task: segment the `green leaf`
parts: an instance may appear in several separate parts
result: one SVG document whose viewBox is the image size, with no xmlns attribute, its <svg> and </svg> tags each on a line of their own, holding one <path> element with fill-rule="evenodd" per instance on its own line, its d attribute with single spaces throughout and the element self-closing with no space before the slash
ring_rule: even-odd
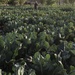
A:
<svg viewBox="0 0 75 75">
<path fill-rule="evenodd" d="M 70 74 L 68 75 L 75 75 L 75 67 L 74 66 L 70 66 Z"/>
<path fill-rule="evenodd" d="M 71 65 L 70 67 L 71 71 L 75 70 L 75 67 Z"/>
<path fill-rule="evenodd" d="M 37 59 L 40 55 L 39 51 L 38 53 L 37 51 L 34 55 L 34 58 Z"/>
<path fill-rule="evenodd" d="M 34 54 L 33 61 L 34 63 L 39 64 L 40 62 L 41 56 L 39 52 L 37 52 Z"/>
<path fill-rule="evenodd" d="M 75 50 L 70 50 L 70 51 L 74 56 L 75 54 Z"/>
<path fill-rule="evenodd" d="M 48 53 L 45 58 L 48 62 L 50 59 L 50 55 Z"/>
</svg>

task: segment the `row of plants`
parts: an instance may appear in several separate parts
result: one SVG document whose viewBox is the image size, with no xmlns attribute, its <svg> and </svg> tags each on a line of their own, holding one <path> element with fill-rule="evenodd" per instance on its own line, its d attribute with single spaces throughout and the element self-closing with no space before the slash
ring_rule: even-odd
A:
<svg viewBox="0 0 75 75">
<path fill-rule="evenodd" d="M 23 65 L 25 66 L 24 71 L 24 75 L 61 75 L 74 75 L 75 73 L 75 36 L 75 20 L 75 12 L 74 8 L 60 8 L 42 7 L 37 9 L 39 10 L 34 10 L 33 8 L 25 7 L 24 6 L 22 10 L 22 7 L 13 9 L 14 7 L 10 8 L 12 7 L 7 8 L 5 7 L 0 9 L 0 46 L 0 69 L 2 69 L 3 73 L 10 75 L 12 75 L 16 70 L 19 66 Z"/>
</svg>

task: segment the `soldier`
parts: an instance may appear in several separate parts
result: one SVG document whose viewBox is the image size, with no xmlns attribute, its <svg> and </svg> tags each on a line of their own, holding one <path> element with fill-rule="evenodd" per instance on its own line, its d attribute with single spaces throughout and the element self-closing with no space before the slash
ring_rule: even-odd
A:
<svg viewBox="0 0 75 75">
<path fill-rule="evenodd" d="M 34 9 L 38 9 L 38 3 L 37 0 L 34 4 Z"/>
</svg>

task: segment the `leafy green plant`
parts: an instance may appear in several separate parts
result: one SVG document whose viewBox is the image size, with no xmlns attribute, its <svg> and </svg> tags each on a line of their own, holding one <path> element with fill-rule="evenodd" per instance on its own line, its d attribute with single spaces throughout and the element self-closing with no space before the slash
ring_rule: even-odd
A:
<svg viewBox="0 0 75 75">
<path fill-rule="evenodd" d="M 42 56 L 38 51 L 36 54 L 35 52 L 33 59 L 32 63 L 33 63 L 31 66 L 31 68 L 35 70 L 36 75 L 50 75 L 48 74 L 55 75 L 67 75 L 66 71 L 60 63 L 55 60 L 52 61 L 49 54 L 46 54 L 46 56 Z M 59 70 L 59 68 L 60 68 L 60 69 Z"/>
<path fill-rule="evenodd" d="M 26 75 L 28 71 L 28 75 L 30 74 L 43 75 L 50 75 L 48 74 L 55 75 L 71 75 L 72 70 L 74 70 L 75 64 L 75 44 L 75 24 L 75 11 L 74 7 L 72 10 L 67 9 L 67 7 L 63 8 L 62 7 L 58 8 L 48 7 L 39 7 L 37 11 L 34 11 L 32 7 L 26 6 L 27 7 L 21 6 L 22 7 L 16 6 L 10 6 L 12 7 L 6 6 L 8 7 L 0 7 L 0 27 L 3 26 L 3 28 L 0 33 L 0 68 L 5 72 L 8 74 L 14 72 L 13 68 L 15 63 L 18 63 L 22 65 L 25 63 L 27 64 L 25 68 L 25 73 Z M 29 58 L 27 57 L 32 57 L 32 60 L 26 61 Z M 71 65 L 74 68 L 72 69 L 71 70 Z M 8 68 L 11 67 L 10 69 Z"/>
</svg>

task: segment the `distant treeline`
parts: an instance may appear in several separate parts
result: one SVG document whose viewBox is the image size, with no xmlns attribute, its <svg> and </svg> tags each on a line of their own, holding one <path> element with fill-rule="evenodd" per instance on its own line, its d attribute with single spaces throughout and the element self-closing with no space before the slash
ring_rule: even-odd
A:
<svg viewBox="0 0 75 75">
<path fill-rule="evenodd" d="M 70 4 L 74 5 L 75 1 L 75 0 L 0 0 L 0 4 L 5 4 L 14 5 L 18 5 L 31 4 L 31 3 L 36 1 L 42 4 L 52 5 L 52 4 L 56 3 L 60 5 L 63 4 Z"/>
</svg>

